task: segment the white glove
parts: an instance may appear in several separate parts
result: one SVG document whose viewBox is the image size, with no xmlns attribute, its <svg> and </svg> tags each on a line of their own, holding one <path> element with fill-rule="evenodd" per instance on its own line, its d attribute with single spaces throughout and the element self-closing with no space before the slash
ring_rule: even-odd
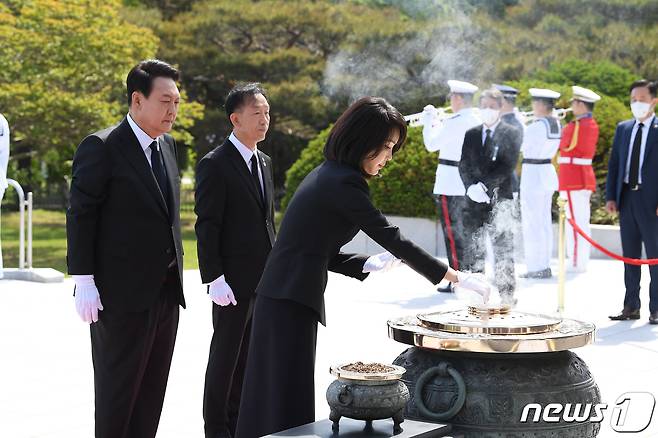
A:
<svg viewBox="0 0 658 438">
<path fill-rule="evenodd" d="M 384 272 L 394 268 L 400 265 L 402 261 L 394 256 L 394 255 L 387 251 L 387 252 L 377 254 L 369 257 L 364 264 L 362 272 L 366 273 L 373 272 Z"/>
<path fill-rule="evenodd" d="M 491 290 L 491 286 L 484 275 L 480 273 L 471 273 L 458 271 L 457 275 L 458 281 L 455 285 L 455 291 L 459 288 L 468 290 L 464 295 L 468 294 L 469 291 L 475 292 L 481 296 L 484 304 L 488 303 Z"/>
<path fill-rule="evenodd" d="M 224 274 L 209 284 L 209 295 L 214 303 L 220 306 L 227 306 L 232 303 L 234 306 L 238 304 L 234 296 L 234 294 L 231 288 L 225 280 Z"/>
<path fill-rule="evenodd" d="M 98 321 L 98 311 L 103 310 L 103 306 L 100 300 L 100 296 L 97 288 L 95 284 L 93 275 L 72 275 L 75 283 L 75 304 L 76 310 L 82 320 L 87 323 L 90 324 Z"/>
<path fill-rule="evenodd" d="M 420 118 L 420 123 L 425 127 L 432 127 L 435 120 L 438 114 L 437 109 L 432 105 L 428 105 L 424 107 L 424 108 Z"/>
<path fill-rule="evenodd" d="M 478 183 L 470 185 L 467 190 L 467 196 L 475 202 L 480 203 L 490 203 L 490 197 L 486 194 L 487 188 L 482 182 L 478 182 Z"/>
</svg>

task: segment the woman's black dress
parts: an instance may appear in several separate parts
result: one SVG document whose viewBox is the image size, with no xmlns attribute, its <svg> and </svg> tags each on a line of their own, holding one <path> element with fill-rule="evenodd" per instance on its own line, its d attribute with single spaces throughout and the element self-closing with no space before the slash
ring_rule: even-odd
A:
<svg viewBox="0 0 658 438">
<path fill-rule="evenodd" d="M 403 237 L 396 226 L 391 225 L 371 203 L 367 182 L 359 171 L 349 166 L 330 161 L 326 161 L 307 175 L 298 188 L 289 205 L 280 230 L 257 289 L 250 344 L 236 436 L 240 438 L 255 438 L 315 421 L 314 374 L 317 321 L 325 325 L 324 294 L 329 270 L 362 280 L 368 276 L 361 271 L 368 256 L 341 253 L 340 248 L 349 241 L 361 230 L 378 243 L 434 284 L 440 283 L 447 271 L 447 266 Z"/>
</svg>

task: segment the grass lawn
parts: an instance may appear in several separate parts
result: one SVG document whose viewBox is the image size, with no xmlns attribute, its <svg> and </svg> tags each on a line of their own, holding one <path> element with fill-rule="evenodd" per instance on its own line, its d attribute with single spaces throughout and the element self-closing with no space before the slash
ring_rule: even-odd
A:
<svg viewBox="0 0 658 438">
<path fill-rule="evenodd" d="M 64 211 L 33 210 L 33 268 L 46 267 L 53 268 L 66 274 L 66 240 L 65 215 Z M 2 247 L 2 255 L 5 267 L 10 268 L 18 267 L 19 239 L 19 212 L 3 212 L 0 218 L 0 243 Z M 198 269 L 198 264 L 194 226 L 196 215 L 191 211 L 181 211 L 181 220 L 182 236 L 184 251 L 184 269 Z M 275 223 L 278 228 L 282 217 L 282 213 L 276 212 Z"/>
<path fill-rule="evenodd" d="M 64 211 L 33 210 L 33 267 L 50 267 L 66 273 L 66 240 L 65 215 Z M 19 241 L 19 212 L 3 212 L 0 218 L 0 240 L 2 247 L 2 254 L 5 267 L 18 267 Z M 193 212 L 181 212 L 182 237 L 185 255 L 184 264 L 184 269 L 198 269 L 198 265 L 194 227 L 195 216 Z"/>
</svg>

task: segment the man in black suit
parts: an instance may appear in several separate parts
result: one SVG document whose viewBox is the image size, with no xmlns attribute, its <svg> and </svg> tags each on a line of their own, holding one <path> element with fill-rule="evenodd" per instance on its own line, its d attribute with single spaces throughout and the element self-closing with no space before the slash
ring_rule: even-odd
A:
<svg viewBox="0 0 658 438">
<path fill-rule="evenodd" d="M 80 317 L 90 325 L 95 392 L 95 437 L 100 438 L 140 438 L 155 437 L 162 408 L 178 325 L 179 305 L 185 307 L 182 282 L 182 248 L 179 217 L 180 185 L 175 141 L 168 134 L 176 118 L 180 96 L 176 85 L 178 71 L 161 60 L 141 61 L 127 76 L 128 114 L 120 124 L 89 135 L 80 143 L 73 160 L 70 206 L 67 212 L 67 268 L 75 282 L 75 304 Z"/>
<path fill-rule="evenodd" d="M 249 339 L 255 290 L 275 239 L 272 168 L 271 159 L 257 148 L 257 143 L 265 139 L 270 120 L 269 107 L 264 91 L 259 84 L 249 84 L 232 88 L 226 99 L 225 108 L 234 130 L 224 143 L 206 155 L 198 164 L 195 211 L 197 215 L 196 230 L 199 265 L 203 283 L 208 285 L 208 292 L 213 302 L 212 310 L 214 330 L 206 374 L 203 411 L 206 438 L 234 437 L 237 420 Z"/>
<path fill-rule="evenodd" d="M 466 208 L 464 214 L 464 235 L 473 236 L 468 249 L 464 270 L 475 272 L 484 272 L 485 248 L 484 238 L 487 233 L 491 237 L 494 251 L 495 271 L 495 283 L 499 290 L 503 304 L 514 304 L 513 296 L 515 287 L 513 229 L 515 220 L 513 198 L 515 183 L 514 171 L 517 163 L 523 134 L 514 127 L 501 121 L 500 114 L 503 97 L 499 90 L 492 88 L 483 92 L 480 98 L 480 113 L 484 124 L 471 129 L 466 132 L 459 166 L 460 174 L 467 191 Z"/>
<path fill-rule="evenodd" d="M 658 258 L 658 120 L 654 113 L 657 100 L 657 84 L 644 80 L 638 80 L 630 86 L 630 105 L 634 118 L 618 124 L 616 130 L 609 162 L 606 190 L 606 210 L 611 213 L 619 212 L 621 239 L 624 257 L 640 258 L 643 244 L 648 258 Z M 625 295 L 623 309 L 619 314 L 610 316 L 612 320 L 634 320 L 640 318 L 640 266 L 624 264 Z M 654 265 L 649 267 L 651 279 L 649 290 L 649 324 L 658 324 L 658 266 Z"/>
</svg>

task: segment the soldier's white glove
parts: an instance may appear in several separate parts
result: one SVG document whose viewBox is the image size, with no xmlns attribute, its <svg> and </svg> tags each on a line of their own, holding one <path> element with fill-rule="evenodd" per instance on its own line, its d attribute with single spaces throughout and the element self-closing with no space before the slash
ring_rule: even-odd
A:
<svg viewBox="0 0 658 438">
<path fill-rule="evenodd" d="M 478 182 L 478 183 L 470 185 L 467 190 L 467 196 L 475 202 L 480 203 L 490 203 L 490 198 L 487 194 L 487 188 L 482 182 Z"/>
<path fill-rule="evenodd" d="M 457 275 L 458 281 L 455 285 L 455 289 L 456 293 L 460 289 L 466 289 L 466 292 L 471 291 L 480 295 L 484 304 L 488 302 L 491 291 L 491 286 L 484 275 L 480 273 L 471 273 L 458 271 Z"/>
<path fill-rule="evenodd" d="M 94 280 L 93 275 L 72 275 L 75 283 L 75 305 L 77 313 L 83 321 L 89 324 L 98 321 L 98 310 L 103 311 L 103 306 L 101 302 L 99 293 Z"/>
<path fill-rule="evenodd" d="M 377 254 L 369 257 L 364 264 L 362 272 L 366 273 L 373 272 L 384 272 L 394 268 L 401 264 L 401 260 L 397 258 L 389 252 L 386 252 Z"/>
<path fill-rule="evenodd" d="M 420 123 L 425 127 L 431 127 L 433 124 L 438 114 L 437 109 L 432 105 L 428 105 L 424 107 L 424 108 L 420 118 Z"/>
<path fill-rule="evenodd" d="M 220 306 L 227 306 L 230 304 L 237 305 L 237 302 L 234 296 L 234 294 L 231 288 L 225 280 L 224 274 L 209 284 L 209 295 L 214 303 Z"/>
</svg>

